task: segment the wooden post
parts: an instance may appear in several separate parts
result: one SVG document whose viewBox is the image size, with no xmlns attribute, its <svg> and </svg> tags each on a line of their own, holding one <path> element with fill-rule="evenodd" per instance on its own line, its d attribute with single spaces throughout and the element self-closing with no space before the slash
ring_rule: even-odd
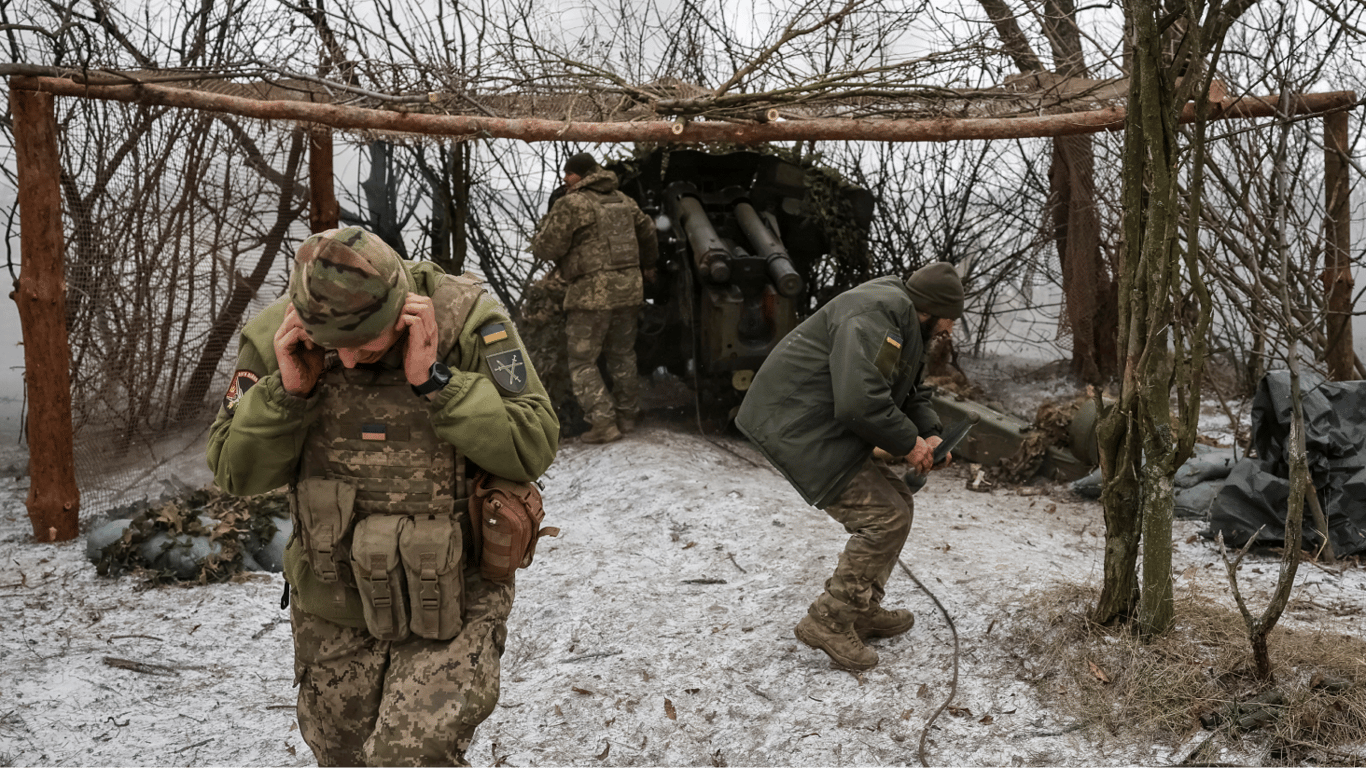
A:
<svg viewBox="0 0 1366 768">
<path fill-rule="evenodd" d="M 75 481 L 70 384 L 70 355 L 65 316 L 65 290 L 57 134 L 53 96 L 49 94 L 12 88 L 10 94 L 17 162 L 21 244 L 21 273 L 10 296 L 18 305 L 24 341 L 25 379 L 29 408 L 27 426 L 29 451 L 30 489 L 26 504 L 36 539 L 46 542 L 71 540 L 78 535 L 80 495 Z"/>
<path fill-rule="evenodd" d="M 334 170 L 333 139 L 330 129 L 319 127 L 309 131 L 310 218 L 310 232 L 317 233 L 339 227 L 339 208 L 334 191 Z"/>
<path fill-rule="evenodd" d="M 1324 116 L 1325 172 L 1325 267 L 1322 277 L 1324 283 L 1326 312 L 1326 362 L 1330 379 L 1336 382 L 1355 379 L 1355 358 L 1352 327 L 1352 299 L 1354 280 L 1349 259 L 1350 227 L 1348 141 L 1348 111 L 1339 111 Z"/>
</svg>

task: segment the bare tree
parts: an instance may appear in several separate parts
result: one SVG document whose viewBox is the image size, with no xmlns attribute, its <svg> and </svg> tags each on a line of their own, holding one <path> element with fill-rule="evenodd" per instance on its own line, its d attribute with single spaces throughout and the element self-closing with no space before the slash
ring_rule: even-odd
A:
<svg viewBox="0 0 1366 768">
<path fill-rule="evenodd" d="M 1101 247 L 1101 218 L 1096 196 L 1093 138 L 1089 136 L 1068 136 L 1053 138 L 1049 181 L 1048 204 L 1061 271 L 1063 293 L 1066 301 L 1066 329 L 1072 341 L 1072 373 L 1091 384 L 1101 384 L 1116 373 L 1115 271 L 1104 257 Z M 1054 66 L 1051 74 L 1079 81 L 1089 76 L 1075 4 L 1070 0 L 1046 0 L 1040 10 L 1041 27 L 1051 47 Z M 1046 87 L 1038 75 L 1047 71 L 1004 0 L 980 0 L 1003 42 L 1004 50 L 1023 75 L 1035 75 L 1034 87 Z"/>
</svg>

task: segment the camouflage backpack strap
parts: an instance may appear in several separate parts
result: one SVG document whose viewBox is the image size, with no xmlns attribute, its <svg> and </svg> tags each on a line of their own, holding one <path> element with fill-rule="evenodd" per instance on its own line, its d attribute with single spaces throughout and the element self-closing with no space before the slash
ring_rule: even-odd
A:
<svg viewBox="0 0 1366 768">
<path fill-rule="evenodd" d="M 470 273 L 466 272 L 460 276 L 444 275 L 431 296 L 433 302 L 439 331 L 438 348 L 438 357 L 444 360 L 455 346 L 467 319 L 485 291 L 480 280 Z"/>
</svg>

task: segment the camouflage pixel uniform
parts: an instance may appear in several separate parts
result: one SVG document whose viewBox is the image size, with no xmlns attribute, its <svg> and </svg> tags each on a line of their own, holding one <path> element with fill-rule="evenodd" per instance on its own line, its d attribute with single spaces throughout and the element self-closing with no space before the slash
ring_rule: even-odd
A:
<svg viewBox="0 0 1366 768">
<path fill-rule="evenodd" d="M 540 224 L 531 246 L 536 259 L 554 262 L 569 284 L 564 302 L 570 375 L 574 393 L 589 422 L 595 425 L 611 423 L 618 418 L 635 419 L 639 411 L 638 382 L 634 349 L 639 308 L 643 303 L 642 269 L 653 269 L 659 253 L 654 223 L 627 195 L 618 191 L 616 174 L 599 168 L 588 174 L 555 203 Z M 597 361 L 604 354 L 614 390 L 610 395 L 598 370 Z"/>
<path fill-rule="evenodd" d="M 296 534 L 286 551 L 301 732 L 321 765 L 461 765 L 477 724 L 492 712 L 499 696 L 499 669 L 515 587 L 481 579 L 467 509 L 469 479 L 477 467 L 515 481 L 533 481 L 551 464 L 558 442 L 558 422 L 512 323 L 501 306 L 469 278 L 448 276 L 431 263 L 405 263 L 373 235 L 350 227 L 312 236 L 299 247 L 289 293 L 246 324 L 242 332 L 236 373 L 211 433 L 207 458 L 220 488 L 244 496 L 288 485 Z M 317 386 L 305 397 L 285 391 L 272 341 L 292 301 L 313 340 L 329 348 L 359 346 L 392 326 L 409 291 L 432 298 L 439 335 L 437 355 L 451 370 L 451 379 L 432 399 L 414 394 L 404 372 L 405 339 L 400 338 L 378 362 L 345 369 L 329 351 Z"/>
</svg>

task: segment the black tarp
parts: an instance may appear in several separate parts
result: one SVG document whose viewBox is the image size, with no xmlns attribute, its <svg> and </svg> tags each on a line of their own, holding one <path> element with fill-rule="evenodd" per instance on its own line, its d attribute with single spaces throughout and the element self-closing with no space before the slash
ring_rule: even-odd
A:
<svg viewBox="0 0 1366 768">
<path fill-rule="evenodd" d="M 1366 551 L 1366 381 L 1329 382 L 1311 371 L 1300 376 L 1310 476 L 1328 520 L 1329 535 L 1337 556 L 1346 556 Z M 1259 383 L 1252 405 L 1251 439 L 1256 458 L 1245 458 L 1236 464 L 1211 506 L 1209 538 L 1221 533 L 1230 546 L 1240 548 L 1255 535 L 1257 544 L 1276 545 L 1283 544 L 1289 491 L 1286 439 L 1290 430 L 1292 408 L 1288 370 L 1269 373 Z M 1306 504 L 1303 524 L 1304 548 L 1317 550 L 1323 541 Z"/>
</svg>

